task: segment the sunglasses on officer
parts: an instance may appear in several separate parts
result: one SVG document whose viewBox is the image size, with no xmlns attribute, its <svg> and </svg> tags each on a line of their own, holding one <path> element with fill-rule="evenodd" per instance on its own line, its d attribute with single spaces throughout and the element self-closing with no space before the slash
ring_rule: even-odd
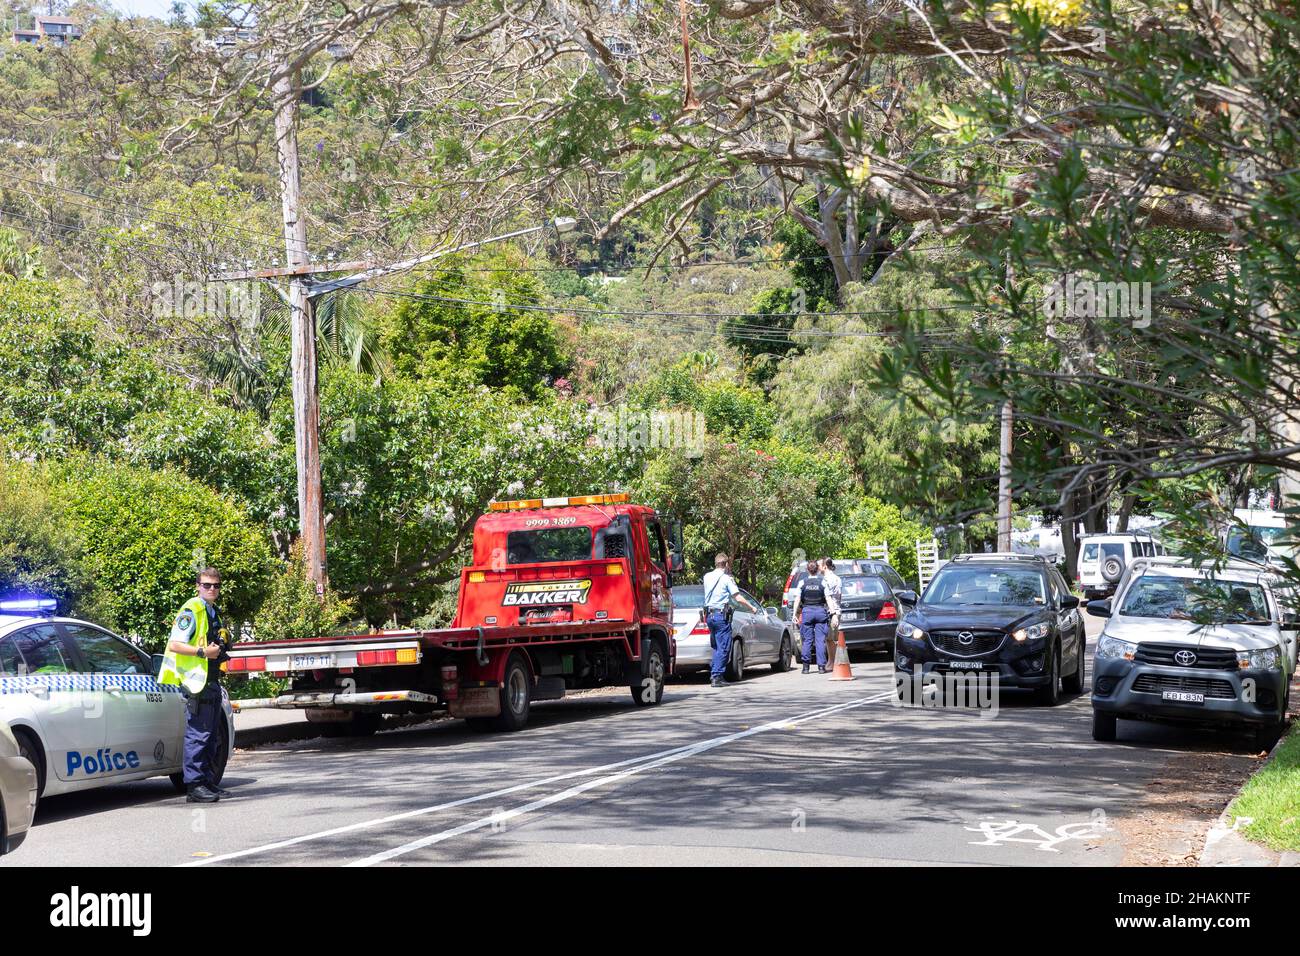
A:
<svg viewBox="0 0 1300 956">
<path fill-rule="evenodd" d="M 214 582 L 208 581 L 199 581 L 199 588 L 205 590 L 215 590 L 221 588 L 221 582 L 219 581 Z"/>
</svg>

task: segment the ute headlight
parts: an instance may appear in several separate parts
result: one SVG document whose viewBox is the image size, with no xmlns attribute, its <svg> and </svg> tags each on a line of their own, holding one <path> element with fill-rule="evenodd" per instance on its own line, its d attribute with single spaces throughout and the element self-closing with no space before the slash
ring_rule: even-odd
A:
<svg viewBox="0 0 1300 956">
<path fill-rule="evenodd" d="M 1137 644 L 1117 639 L 1103 634 L 1099 639 L 1096 648 L 1096 658 L 1100 660 L 1111 659 L 1119 659 L 1132 660 L 1136 652 Z"/>
<path fill-rule="evenodd" d="M 1247 669 L 1273 670 L 1279 668 L 1281 660 L 1281 654 L 1277 647 L 1237 652 L 1238 668 Z"/>
<path fill-rule="evenodd" d="M 1016 630 L 1012 635 L 1013 639 L 1018 642 L 1040 639 L 1047 637 L 1050 631 L 1050 625 L 1045 622 Z"/>
<path fill-rule="evenodd" d="M 921 640 L 925 639 L 925 631 L 907 622 L 901 622 L 896 629 L 896 636 L 901 637 L 906 639 Z"/>
</svg>

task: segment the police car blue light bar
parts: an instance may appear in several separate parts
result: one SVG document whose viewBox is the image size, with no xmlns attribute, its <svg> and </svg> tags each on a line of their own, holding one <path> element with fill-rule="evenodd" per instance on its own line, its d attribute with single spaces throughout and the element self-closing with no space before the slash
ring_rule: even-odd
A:
<svg viewBox="0 0 1300 956">
<path fill-rule="evenodd" d="M 57 606 L 57 601 L 53 598 L 24 598 L 0 600 L 0 613 L 25 612 L 53 612 Z"/>
</svg>

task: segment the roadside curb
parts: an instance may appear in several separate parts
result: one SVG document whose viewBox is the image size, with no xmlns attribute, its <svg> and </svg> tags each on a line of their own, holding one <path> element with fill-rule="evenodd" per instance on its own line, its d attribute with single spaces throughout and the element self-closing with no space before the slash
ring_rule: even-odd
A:
<svg viewBox="0 0 1300 956">
<path fill-rule="evenodd" d="M 1288 737 L 1285 732 L 1270 751 L 1268 756 L 1231 797 L 1217 819 L 1214 826 L 1207 832 L 1203 848 L 1198 857 L 1197 866 L 1204 867 L 1263 866 L 1268 867 L 1295 866 L 1300 865 L 1300 854 L 1292 852 L 1280 852 L 1250 841 L 1229 823 L 1228 810 L 1238 798 L 1250 779 L 1263 770 L 1274 758 L 1282 743 Z"/>
<path fill-rule="evenodd" d="M 325 736 L 324 729 L 329 724 L 312 722 L 304 718 L 303 720 L 235 731 L 234 748 L 246 749 L 264 745 L 315 739 Z M 441 714 L 426 715 L 406 715 L 386 718 L 380 732 L 414 726 L 436 720 L 448 718 Z"/>
</svg>

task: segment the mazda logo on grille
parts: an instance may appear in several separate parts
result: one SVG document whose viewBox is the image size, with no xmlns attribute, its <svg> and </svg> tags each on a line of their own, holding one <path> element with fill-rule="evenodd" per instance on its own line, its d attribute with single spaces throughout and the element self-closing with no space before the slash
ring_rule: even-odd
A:
<svg viewBox="0 0 1300 956">
<path fill-rule="evenodd" d="M 1184 666 L 1191 666 L 1196 663 L 1197 658 L 1196 654 L 1189 650 L 1184 649 L 1176 652 L 1174 658 L 1177 663 Z"/>
<path fill-rule="evenodd" d="M 974 634 L 969 631 L 961 631 L 957 636 L 958 642 L 964 646 L 969 646 L 973 644 L 974 640 Z"/>
</svg>

